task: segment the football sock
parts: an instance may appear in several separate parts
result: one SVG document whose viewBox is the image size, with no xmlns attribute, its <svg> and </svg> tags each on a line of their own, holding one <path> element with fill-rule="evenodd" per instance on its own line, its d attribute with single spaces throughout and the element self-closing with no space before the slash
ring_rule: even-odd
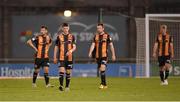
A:
<svg viewBox="0 0 180 102">
<path fill-rule="evenodd" d="M 163 83 L 164 81 L 164 72 L 162 71 L 160 71 L 160 78 Z"/>
<path fill-rule="evenodd" d="M 34 72 L 33 75 L 33 83 L 36 83 L 36 81 L 38 73 Z"/>
<path fill-rule="evenodd" d="M 165 79 L 167 79 L 169 75 L 169 70 L 166 70 L 165 73 Z"/>
<path fill-rule="evenodd" d="M 59 82 L 60 86 L 63 86 L 64 74 L 64 72 L 59 72 Z"/>
<path fill-rule="evenodd" d="M 49 83 L 49 78 L 48 73 L 44 73 L 44 76 L 46 85 L 50 84 Z"/>
<path fill-rule="evenodd" d="M 105 71 L 102 71 L 100 72 L 101 76 L 101 83 L 102 85 L 106 85 L 106 80 Z"/>
<path fill-rule="evenodd" d="M 66 87 L 69 87 L 70 81 L 70 73 L 66 73 Z"/>
</svg>

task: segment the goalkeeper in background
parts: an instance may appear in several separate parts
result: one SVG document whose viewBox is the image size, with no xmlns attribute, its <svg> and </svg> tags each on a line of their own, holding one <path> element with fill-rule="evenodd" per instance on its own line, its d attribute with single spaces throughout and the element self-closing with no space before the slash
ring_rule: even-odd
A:
<svg viewBox="0 0 180 102">
<path fill-rule="evenodd" d="M 160 28 L 160 33 L 157 35 L 153 50 L 153 56 L 155 59 L 158 55 L 158 60 L 160 69 L 159 73 L 161 81 L 161 85 L 168 85 L 168 80 L 167 80 L 169 75 L 169 71 L 172 66 L 171 63 L 170 59 L 174 57 L 173 39 L 172 36 L 169 35 L 167 31 L 167 25 L 161 25 Z M 164 74 L 165 71 L 165 76 Z"/>
</svg>

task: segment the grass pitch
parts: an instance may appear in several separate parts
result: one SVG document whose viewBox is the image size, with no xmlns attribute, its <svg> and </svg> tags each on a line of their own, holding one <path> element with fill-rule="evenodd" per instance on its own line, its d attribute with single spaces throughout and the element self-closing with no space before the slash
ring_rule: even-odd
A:
<svg viewBox="0 0 180 102">
<path fill-rule="evenodd" d="M 97 78 L 72 78 L 71 81 L 70 88 L 71 88 L 69 92 L 60 92 L 58 89 L 59 84 L 58 79 L 51 79 L 50 82 L 56 86 L 52 88 L 45 88 L 45 84 L 44 79 L 37 79 L 37 88 L 32 88 L 31 79 L 0 79 L 0 101 L 180 101 L 180 78 L 176 78 L 172 77 L 169 80 L 169 85 L 167 86 L 162 86 L 161 87 L 159 78 L 109 78 L 108 76 L 107 81 L 108 85 L 108 89 L 103 89 L 105 90 L 98 89 L 99 84 L 101 79 Z"/>
</svg>

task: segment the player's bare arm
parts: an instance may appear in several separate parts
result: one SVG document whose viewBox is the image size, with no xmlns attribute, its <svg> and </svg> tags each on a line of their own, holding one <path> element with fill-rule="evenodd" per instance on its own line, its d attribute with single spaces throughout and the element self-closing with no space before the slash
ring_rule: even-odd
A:
<svg viewBox="0 0 180 102">
<path fill-rule="evenodd" d="M 115 51 L 113 43 L 112 42 L 108 45 L 110 45 L 110 49 L 112 54 L 112 60 L 115 61 L 116 59 Z"/>
<path fill-rule="evenodd" d="M 154 45 L 153 50 L 153 57 L 156 58 L 157 56 L 157 51 L 158 45 L 157 41 Z"/>
<path fill-rule="evenodd" d="M 73 48 L 66 53 L 66 57 L 67 56 L 73 53 L 76 49 L 76 46 L 77 45 L 73 44 Z"/>
<path fill-rule="evenodd" d="M 49 44 L 49 48 L 52 44 L 52 38 L 50 36 L 49 39 L 50 37 L 49 41 L 50 39 Z"/>
<path fill-rule="evenodd" d="M 52 40 L 49 44 L 49 48 L 52 44 Z"/>
<path fill-rule="evenodd" d="M 31 47 L 37 52 L 38 50 L 37 49 L 33 44 L 31 40 L 31 39 L 27 41 L 27 44 Z"/>
<path fill-rule="evenodd" d="M 170 48 L 171 54 L 171 58 L 174 58 L 174 48 L 173 43 L 170 43 Z"/>
<path fill-rule="evenodd" d="M 53 61 L 56 65 L 57 61 L 57 56 L 58 46 L 55 46 L 54 49 L 54 54 Z"/>
<path fill-rule="evenodd" d="M 88 56 L 91 58 L 92 57 L 92 53 L 95 47 L 95 43 L 92 43 L 90 48 Z"/>
</svg>

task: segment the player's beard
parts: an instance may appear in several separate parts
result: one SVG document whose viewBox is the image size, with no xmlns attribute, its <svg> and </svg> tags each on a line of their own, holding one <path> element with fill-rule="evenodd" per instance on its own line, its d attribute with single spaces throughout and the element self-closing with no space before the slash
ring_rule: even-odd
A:
<svg viewBox="0 0 180 102">
<path fill-rule="evenodd" d="M 162 35 L 166 35 L 166 33 L 164 32 L 162 32 Z"/>
<path fill-rule="evenodd" d="M 47 33 L 42 33 L 41 31 L 40 35 L 47 35 Z"/>
<path fill-rule="evenodd" d="M 66 35 L 70 32 L 66 31 L 68 32 L 64 32 L 63 31 L 64 35 Z"/>
<path fill-rule="evenodd" d="M 98 32 L 98 34 L 103 34 L 105 32 L 101 31 L 103 32 Z"/>
</svg>

